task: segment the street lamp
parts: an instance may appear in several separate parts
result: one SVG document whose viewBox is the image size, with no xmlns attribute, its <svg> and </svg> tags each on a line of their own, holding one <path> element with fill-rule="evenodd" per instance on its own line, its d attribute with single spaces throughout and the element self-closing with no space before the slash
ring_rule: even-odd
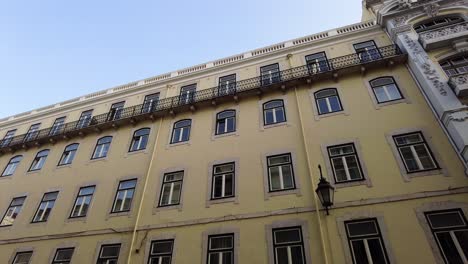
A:
<svg viewBox="0 0 468 264">
<path fill-rule="evenodd" d="M 322 205 L 326 210 L 327 215 L 329 215 L 328 208 L 333 205 L 334 193 L 334 189 L 335 189 L 324 177 L 323 179 L 321 167 L 319 164 L 318 166 L 320 173 L 320 180 L 317 187 L 315 191 L 317 194 L 319 198 Z"/>
</svg>

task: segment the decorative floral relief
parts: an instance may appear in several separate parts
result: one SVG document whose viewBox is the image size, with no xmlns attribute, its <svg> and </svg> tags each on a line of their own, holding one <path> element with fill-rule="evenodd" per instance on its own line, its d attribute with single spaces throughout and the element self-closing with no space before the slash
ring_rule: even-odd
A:
<svg viewBox="0 0 468 264">
<path fill-rule="evenodd" d="M 428 16 L 433 17 L 437 16 L 438 15 L 440 6 L 436 3 L 431 3 L 424 6 L 424 10 Z"/>
<path fill-rule="evenodd" d="M 445 88 L 446 87 L 446 83 L 440 80 L 440 77 L 438 73 L 432 66 L 429 62 L 429 58 L 420 45 L 415 41 L 407 34 L 404 35 L 404 40 L 408 47 L 414 55 L 415 59 L 413 59 L 416 63 L 420 65 L 426 77 L 439 92 L 441 95 L 446 96 L 447 92 Z M 421 58 L 420 62 L 417 58 Z"/>
<path fill-rule="evenodd" d="M 455 121 L 460 122 L 464 121 L 468 119 L 468 111 L 464 110 L 466 111 L 460 111 L 452 113 L 449 116 L 449 120 L 451 120 Z"/>
</svg>

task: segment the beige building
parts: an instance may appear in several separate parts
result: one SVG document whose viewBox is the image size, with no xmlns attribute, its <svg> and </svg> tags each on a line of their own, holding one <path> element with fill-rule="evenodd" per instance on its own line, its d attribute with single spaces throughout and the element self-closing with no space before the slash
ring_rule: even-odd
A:
<svg viewBox="0 0 468 264">
<path fill-rule="evenodd" d="M 204 264 L 393 263 L 468 263 L 468 213 L 467 160 L 468 116 L 466 90 L 468 21 L 467 1 L 368 0 L 363 2 L 363 22 L 311 35 L 112 88 L 0 120 L 0 237 L 0 263 L 98 263 Z M 334 203 L 327 212 L 315 192 L 320 178 L 319 164 L 324 178 L 334 187 Z M 420 37 L 446 30 L 441 40 Z"/>
</svg>

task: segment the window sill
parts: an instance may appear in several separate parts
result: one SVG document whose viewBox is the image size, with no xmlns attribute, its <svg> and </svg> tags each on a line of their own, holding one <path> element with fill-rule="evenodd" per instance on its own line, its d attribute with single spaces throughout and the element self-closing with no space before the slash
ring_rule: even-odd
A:
<svg viewBox="0 0 468 264">
<path fill-rule="evenodd" d="M 88 165 L 91 163 L 100 162 L 108 162 L 108 158 L 107 156 L 102 158 L 91 159 L 85 164 Z"/>
<path fill-rule="evenodd" d="M 262 125 L 261 128 L 262 131 L 266 129 L 272 128 L 276 127 L 285 126 L 289 127 L 290 126 L 288 122 L 287 121 L 285 122 L 278 123 L 267 125 Z"/>
<path fill-rule="evenodd" d="M 222 134 L 216 135 L 217 134 L 212 134 L 211 140 L 213 141 L 220 138 L 232 136 L 239 136 L 236 129 L 236 131 Z"/>
<path fill-rule="evenodd" d="M 69 164 L 59 165 L 54 168 L 54 170 L 65 168 L 71 168 L 72 164 L 71 163 Z"/>
<path fill-rule="evenodd" d="M 297 196 L 301 196 L 300 189 L 296 188 L 297 189 L 293 189 L 281 191 L 277 191 L 269 192 L 265 194 L 265 200 L 267 200 L 271 197 L 286 195 L 296 194 Z"/>
<path fill-rule="evenodd" d="M 126 152 L 124 156 L 124 158 L 126 158 L 133 155 L 139 155 L 137 154 L 147 155 L 148 153 L 148 149 L 146 148 L 144 149 L 130 152 Z"/>
<path fill-rule="evenodd" d="M 182 145 L 189 145 L 189 146 L 191 145 L 190 141 L 191 140 L 177 143 L 171 143 L 167 144 L 166 149 L 173 147 L 181 146 Z"/>
<path fill-rule="evenodd" d="M 7 176 L 0 176 L 0 180 L 12 179 L 13 177 L 12 176 L 14 175 L 9 175 Z"/>
<path fill-rule="evenodd" d="M 376 110 L 378 110 L 384 107 L 391 105 L 403 103 L 410 104 L 410 102 L 407 98 L 404 98 L 400 99 L 381 103 L 375 102 L 374 105 Z"/>
<path fill-rule="evenodd" d="M 87 217 L 85 216 L 83 217 L 69 217 L 64 221 L 67 223 L 77 222 L 81 222 L 86 223 Z"/>
<path fill-rule="evenodd" d="M 157 212 L 171 210 L 175 210 L 182 211 L 182 204 L 176 204 L 178 205 L 161 206 L 155 206 L 153 209 L 153 214 L 156 214 Z"/>
<path fill-rule="evenodd" d="M 334 116 L 339 115 L 347 115 L 345 116 L 349 115 L 349 113 L 343 110 L 339 111 L 326 114 L 317 114 L 316 113 L 315 118 L 318 122 L 321 119 Z"/>
<path fill-rule="evenodd" d="M 107 220 L 111 218 L 116 217 L 126 216 L 130 218 L 131 216 L 131 210 L 129 211 L 121 212 L 109 213 L 106 219 Z"/>
<path fill-rule="evenodd" d="M 238 204 L 238 198 L 236 195 L 235 197 L 223 198 L 215 199 L 211 199 L 206 201 L 206 208 L 208 208 L 212 205 L 219 204 L 227 203 L 231 203 Z"/>
<path fill-rule="evenodd" d="M 35 170 L 33 171 L 28 171 L 27 170 L 26 175 L 38 174 L 42 171 L 40 170 Z"/>
<path fill-rule="evenodd" d="M 442 175 L 446 177 L 448 177 L 447 173 L 446 172 L 443 168 L 437 168 L 439 169 L 427 170 L 423 171 L 415 172 L 410 173 L 406 172 L 405 175 L 409 182 L 409 179 L 414 178 L 427 176 L 431 176 Z"/>
<path fill-rule="evenodd" d="M 362 179 L 364 180 L 359 180 L 344 182 L 338 182 L 333 183 L 333 185 L 336 189 L 343 188 L 358 186 L 364 185 L 368 187 L 372 187 L 372 185 L 369 179 Z"/>
</svg>

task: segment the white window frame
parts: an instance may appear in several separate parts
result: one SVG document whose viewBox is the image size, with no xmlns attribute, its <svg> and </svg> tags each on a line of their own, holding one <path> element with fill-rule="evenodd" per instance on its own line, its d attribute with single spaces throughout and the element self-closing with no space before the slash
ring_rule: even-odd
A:
<svg viewBox="0 0 468 264">
<path fill-rule="evenodd" d="M 0 177 L 9 176 L 13 175 L 14 174 L 16 170 L 23 158 L 23 156 L 22 155 L 18 155 L 11 158 L 8 163 L 5 167 L 4 171 L 3 171 L 1 176 Z M 16 158 L 20 158 L 18 161 L 12 162 L 14 159 L 18 159 Z"/>
<path fill-rule="evenodd" d="M 29 172 L 37 171 L 42 169 L 45 164 L 45 163 L 50 152 L 50 150 L 49 149 L 46 149 L 39 151 L 36 155 L 28 171 Z M 46 155 L 43 155 L 39 156 L 40 154 L 45 153 L 46 151 Z"/>
<path fill-rule="evenodd" d="M 185 175 L 185 171 L 181 170 L 183 171 L 177 171 L 164 173 L 162 180 L 161 189 L 159 198 L 158 207 L 163 207 L 178 206 L 181 202 L 183 186 L 183 183 Z M 172 198 L 173 194 L 174 188 L 175 183 L 177 183 L 180 182 L 180 188 L 179 199 L 177 203 L 171 203 Z M 162 204 L 163 194 L 166 188 L 165 189 L 166 184 L 170 186 L 168 199 L 168 203 L 166 204 Z M 170 175 L 174 175 L 172 174 L 182 174 L 182 176 L 180 180 L 178 180 L 166 181 L 166 176 Z"/>
<path fill-rule="evenodd" d="M 44 194 L 35 213 L 33 218 L 32 223 L 47 222 L 52 212 L 59 195 L 59 191 L 52 191 Z M 50 203 L 52 203 L 49 214 L 46 219 L 44 219 L 45 213 Z M 52 194 L 55 193 L 56 195 L 54 199 L 50 199 L 44 200 L 48 194 Z M 43 208 L 41 214 L 39 214 L 39 213 L 42 207 Z"/>
<path fill-rule="evenodd" d="M 113 138 L 113 136 L 106 136 L 99 138 L 96 143 L 94 150 L 92 154 L 91 160 L 95 160 L 105 158 L 108 156 L 111 145 Z M 102 143 L 100 143 L 98 142 L 106 138 L 110 138 L 110 142 Z M 104 156 L 103 153 L 106 148 L 106 151 Z"/>
<path fill-rule="evenodd" d="M 296 189 L 296 182 L 294 170 L 293 161 L 291 153 L 284 153 L 282 154 L 272 155 L 266 157 L 267 161 L 266 161 L 268 173 L 268 188 L 269 192 L 278 192 L 292 190 Z M 273 190 L 271 184 L 271 168 L 273 168 L 274 167 L 279 167 L 279 175 L 281 189 Z M 289 166 L 290 168 L 293 186 L 293 187 L 289 188 L 285 188 L 284 185 L 284 179 L 282 170 L 283 166 Z M 289 158 L 289 162 L 273 165 L 269 165 L 269 159 L 272 158 L 280 157 L 281 156 L 288 156 Z"/>
<path fill-rule="evenodd" d="M 0 222 L 0 227 L 9 226 L 13 225 L 14 222 L 18 216 L 21 211 L 21 210 L 24 205 L 27 196 L 18 196 L 20 197 L 16 197 L 12 198 L 12 199 Z M 13 205 L 16 199 L 22 199 L 24 200 L 20 203 L 22 204 L 17 204 Z M 6 219 L 7 217 L 12 220 L 8 224 L 4 224 L 8 222 L 7 221 Z M 16 213 L 16 217 L 14 218 L 11 216 L 15 215 Z"/>
<path fill-rule="evenodd" d="M 236 194 L 236 181 L 235 183 L 236 177 L 235 178 L 236 170 L 236 166 L 235 162 L 227 162 L 229 163 L 219 164 L 213 165 L 212 179 L 211 198 L 213 200 L 224 199 L 234 197 Z M 232 193 L 231 195 L 227 195 L 225 194 L 226 190 L 225 181 L 226 183 L 226 177 L 227 175 L 231 175 L 232 179 Z M 221 192 L 221 196 L 217 197 L 215 197 L 215 189 L 216 187 L 215 180 L 218 176 L 222 178 L 221 183 L 222 181 Z M 221 166 L 225 166 L 228 165 L 232 166 L 232 171 L 228 172 L 220 173 L 216 173 L 216 168 Z"/>
<path fill-rule="evenodd" d="M 80 187 L 76 196 L 75 201 L 72 207 L 71 213 L 69 218 L 75 218 L 86 217 L 88 212 L 91 205 L 92 199 L 93 198 L 96 188 L 95 184 L 90 186 Z M 92 187 L 93 188 L 93 192 L 91 194 L 87 194 L 83 195 L 80 194 L 82 190 L 87 188 L 91 188 Z M 87 198 L 89 197 L 88 207 L 86 212 L 83 215 L 83 208 L 85 203 L 85 199 Z M 80 205 L 79 203 L 79 208 L 78 213 L 77 215 L 73 215 L 78 204 L 80 198 L 82 198 Z"/>
<path fill-rule="evenodd" d="M 76 155 L 79 145 L 79 143 L 73 143 L 66 146 L 59 161 L 58 167 L 59 166 L 70 165 L 73 161 L 73 160 Z M 72 147 L 73 145 L 74 149 L 70 150 L 67 150 L 67 148 Z M 75 147 L 76 145 L 76 149 Z"/>
<path fill-rule="evenodd" d="M 345 144 L 337 145 L 327 147 L 328 155 L 333 172 L 333 175 L 335 180 L 335 184 L 346 183 L 356 181 L 361 181 L 365 180 L 361 166 L 361 163 L 357 152 L 354 143 L 349 143 Z M 350 157 L 348 156 L 354 156 L 355 159 L 358 166 L 359 173 L 361 177 L 358 179 L 351 179 L 347 162 L 346 157 Z M 341 158 L 341 161 L 344 167 L 346 176 L 346 181 L 338 181 L 337 179 L 335 166 L 334 159 L 338 159 Z M 337 148 L 348 147 L 346 146 L 351 146 L 353 150 L 353 152 L 344 154 L 334 155 L 332 157 L 331 150 L 332 149 Z"/>
<path fill-rule="evenodd" d="M 122 180 L 118 182 L 117 189 L 113 202 L 112 207 L 111 214 L 125 213 L 131 211 L 133 200 L 135 197 L 138 181 L 137 177 L 132 179 Z M 131 197 L 129 206 L 128 210 L 124 210 L 125 201 L 127 198 L 129 191 L 129 190 L 133 190 L 132 196 Z M 120 185 L 125 183 L 128 182 L 132 182 L 133 181 L 135 186 L 126 188 L 121 188 Z M 122 201 L 119 208 L 116 208 L 117 204 L 118 197 L 121 192 L 123 192 L 123 196 Z"/>
</svg>

